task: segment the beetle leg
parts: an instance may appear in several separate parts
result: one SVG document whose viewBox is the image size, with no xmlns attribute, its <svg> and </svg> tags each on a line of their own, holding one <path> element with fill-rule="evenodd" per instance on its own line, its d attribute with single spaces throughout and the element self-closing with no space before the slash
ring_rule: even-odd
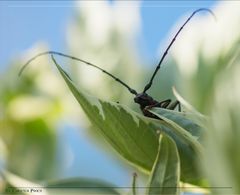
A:
<svg viewBox="0 0 240 195">
<path fill-rule="evenodd" d="M 167 109 L 172 110 L 173 110 L 177 107 L 178 107 L 178 111 L 181 112 L 181 105 L 179 101 L 174 101 L 173 103 L 168 105 Z"/>
<path fill-rule="evenodd" d="M 159 106 L 156 106 L 162 108 L 167 108 L 171 103 L 171 99 L 169 99 L 159 102 Z"/>
<path fill-rule="evenodd" d="M 171 102 L 171 100 L 169 99 L 162 101 L 155 104 L 150 105 L 145 107 L 144 110 L 146 110 L 150 109 L 154 107 L 165 108 L 169 107 L 168 106 Z"/>
</svg>

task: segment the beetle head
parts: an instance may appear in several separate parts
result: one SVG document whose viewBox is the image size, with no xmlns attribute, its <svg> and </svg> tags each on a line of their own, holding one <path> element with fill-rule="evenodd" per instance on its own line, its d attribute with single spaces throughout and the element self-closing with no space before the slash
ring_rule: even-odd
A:
<svg viewBox="0 0 240 195">
<path fill-rule="evenodd" d="M 154 101 L 152 97 L 145 93 L 139 93 L 141 94 L 137 94 L 134 99 L 134 102 L 139 104 L 141 104 L 139 105 L 144 107 L 152 104 L 153 100 Z"/>
</svg>

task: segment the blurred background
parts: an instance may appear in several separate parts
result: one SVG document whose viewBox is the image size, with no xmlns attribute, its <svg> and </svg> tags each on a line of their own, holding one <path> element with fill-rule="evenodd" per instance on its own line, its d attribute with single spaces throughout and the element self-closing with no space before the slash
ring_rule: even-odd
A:
<svg viewBox="0 0 240 195">
<path fill-rule="evenodd" d="M 63 178 L 76 177 L 96 178 L 111 182 L 118 186 L 129 186 L 132 179 L 132 173 L 136 171 L 112 150 L 102 137 L 91 130 L 91 126 L 81 108 L 68 89 L 48 56 L 38 58 L 26 69 L 22 76 L 18 78 L 18 73 L 23 64 L 34 55 L 47 50 L 54 50 L 75 56 L 98 65 L 119 77 L 133 88 L 140 92 L 148 81 L 167 45 L 188 16 L 195 10 L 202 7 L 212 9 L 216 15 L 217 22 L 207 12 L 201 12 L 195 16 L 180 35 L 165 61 L 149 93 L 157 99 L 174 98 L 172 91 L 172 85 L 199 111 L 210 116 L 211 120 L 207 124 L 209 135 L 205 140 L 206 148 L 205 162 L 200 162 L 200 166 L 213 184 L 234 185 L 239 193 L 240 174 L 239 167 L 240 161 L 238 156 L 240 139 L 239 120 L 239 77 L 240 69 L 237 65 L 239 60 L 240 16 L 240 4 L 236 1 L 153 1 L 149 2 L 129 1 L 38 1 L 34 2 L 26 1 L 0 1 L 0 8 L 0 168 L 8 170 L 21 177 L 35 182 L 39 182 Z M 76 83 L 91 95 L 107 100 L 118 101 L 129 106 L 139 112 L 139 108 L 133 103 L 133 96 L 123 87 L 100 72 L 84 65 L 70 60 L 57 57 L 58 61 L 71 76 Z M 210 170 L 216 169 L 215 175 Z"/>
</svg>

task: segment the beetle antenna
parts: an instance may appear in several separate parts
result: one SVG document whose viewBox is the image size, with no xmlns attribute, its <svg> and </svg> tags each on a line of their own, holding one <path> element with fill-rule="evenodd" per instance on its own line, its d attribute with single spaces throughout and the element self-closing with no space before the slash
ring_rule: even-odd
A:
<svg viewBox="0 0 240 195">
<path fill-rule="evenodd" d="M 216 17 L 215 14 L 209 9 L 205 8 L 202 8 L 195 10 L 189 17 L 185 22 L 180 28 L 177 32 L 174 37 L 171 41 L 161 58 L 158 65 L 155 70 L 149 82 L 145 87 L 143 93 L 144 93 L 152 86 L 153 80 L 161 66 L 161 65 L 169 50 L 175 41 L 177 37 L 184 27 L 191 19 L 196 13 L 203 11 L 205 11 L 211 14 L 214 18 L 216 21 Z"/>
<path fill-rule="evenodd" d="M 111 77 L 118 82 L 128 89 L 132 94 L 137 95 L 138 93 L 121 80 L 110 73 L 94 64 L 91 63 L 76 57 L 65 54 L 59 52 L 53 51 L 48 51 L 40 53 L 33 57 L 25 63 L 23 67 L 20 70 L 18 75 L 21 76 L 21 75 L 26 68 L 27 68 L 29 64 L 37 58 L 44 55 L 57 55 L 63 57 L 69 58 L 76 61 L 79 61 L 85 64 L 93 67 L 97 69 L 102 71 L 104 73 Z"/>
</svg>

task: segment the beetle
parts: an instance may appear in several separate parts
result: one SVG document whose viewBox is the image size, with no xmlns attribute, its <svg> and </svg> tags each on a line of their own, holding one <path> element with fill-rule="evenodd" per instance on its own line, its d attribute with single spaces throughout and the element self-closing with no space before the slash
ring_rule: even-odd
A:
<svg viewBox="0 0 240 195">
<path fill-rule="evenodd" d="M 21 75 L 24 70 L 32 61 L 41 56 L 46 55 L 51 55 L 53 60 L 55 61 L 53 55 L 56 55 L 72 59 L 73 60 L 79 61 L 85 64 L 93 67 L 101 71 L 111 77 L 119 83 L 128 89 L 131 94 L 135 95 L 134 100 L 135 103 L 139 104 L 141 110 L 144 116 L 150 117 L 152 118 L 156 118 L 156 116 L 149 112 L 148 109 L 154 107 L 158 107 L 167 109 L 172 110 L 176 109 L 178 106 L 178 111 L 181 112 L 181 106 L 179 101 L 173 101 L 170 99 L 164 100 L 159 102 L 146 93 L 151 88 L 154 79 L 156 75 L 160 68 L 163 61 L 167 55 L 169 50 L 175 41 L 180 32 L 182 31 L 185 26 L 197 12 L 205 11 L 209 13 L 215 18 L 215 16 L 213 12 L 209 9 L 205 8 L 201 8 L 196 10 L 187 18 L 187 19 L 179 29 L 173 38 L 163 54 L 160 60 L 149 81 L 144 88 L 143 92 L 139 93 L 124 82 L 120 79 L 107 71 L 94 64 L 73 56 L 58 52 L 54 51 L 48 51 L 41 53 L 38 54 L 29 60 L 27 62 L 21 69 L 18 74 Z"/>
</svg>

